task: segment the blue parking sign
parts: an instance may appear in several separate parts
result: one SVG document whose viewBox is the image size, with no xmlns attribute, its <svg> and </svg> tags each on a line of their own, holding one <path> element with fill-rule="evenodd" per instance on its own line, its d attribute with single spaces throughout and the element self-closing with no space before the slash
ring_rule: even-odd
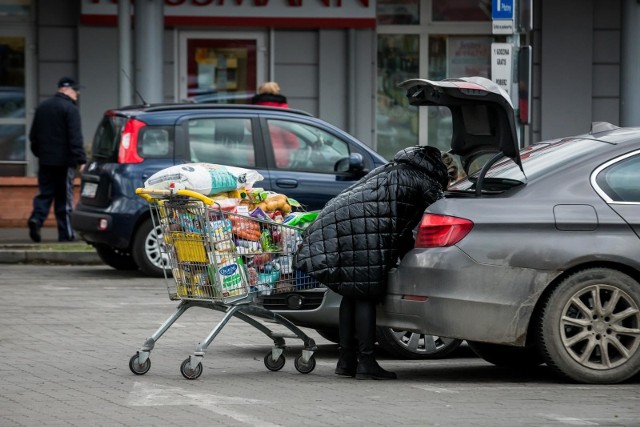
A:
<svg viewBox="0 0 640 427">
<path fill-rule="evenodd" d="M 492 0 L 492 19 L 495 20 L 505 19 L 510 20 L 514 18 L 514 4 L 513 0 Z"/>
</svg>

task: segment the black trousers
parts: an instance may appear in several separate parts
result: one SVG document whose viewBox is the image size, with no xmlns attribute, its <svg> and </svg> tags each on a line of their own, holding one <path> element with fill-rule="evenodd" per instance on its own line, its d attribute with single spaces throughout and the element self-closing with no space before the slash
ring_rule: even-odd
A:
<svg viewBox="0 0 640 427">
<path fill-rule="evenodd" d="M 357 349 L 361 355 L 373 355 L 376 336 L 376 302 L 372 300 L 363 300 L 346 297 L 343 297 L 340 305 L 339 314 L 339 330 L 340 346 L 345 350 Z"/>
<path fill-rule="evenodd" d="M 57 223 L 58 233 L 58 237 L 59 241 L 73 240 L 74 234 L 70 218 L 73 207 L 73 180 L 75 177 L 75 168 L 63 166 L 58 166 L 40 165 L 38 172 L 38 183 L 39 193 L 33 198 L 33 210 L 28 221 L 35 221 L 38 227 L 42 227 L 43 223 L 47 218 L 53 202 L 54 206 L 54 211 Z"/>
</svg>

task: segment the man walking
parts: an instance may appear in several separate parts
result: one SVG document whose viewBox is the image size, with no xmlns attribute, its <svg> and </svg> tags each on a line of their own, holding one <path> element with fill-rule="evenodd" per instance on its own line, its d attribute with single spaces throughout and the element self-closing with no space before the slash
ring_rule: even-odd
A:
<svg viewBox="0 0 640 427">
<path fill-rule="evenodd" d="M 63 77 L 58 82 L 58 91 L 54 96 L 42 102 L 36 111 L 30 132 L 31 151 L 39 159 L 38 180 L 39 193 L 33 198 L 33 210 L 28 221 L 31 240 L 41 242 L 40 229 L 47 217 L 53 201 L 57 224 L 59 241 L 74 241 L 74 234 L 71 224 L 70 215 L 73 208 L 73 182 L 77 167 L 82 168 L 86 161 L 86 155 L 84 150 L 80 116 L 77 104 L 80 88 L 76 81 L 68 77 Z"/>
</svg>

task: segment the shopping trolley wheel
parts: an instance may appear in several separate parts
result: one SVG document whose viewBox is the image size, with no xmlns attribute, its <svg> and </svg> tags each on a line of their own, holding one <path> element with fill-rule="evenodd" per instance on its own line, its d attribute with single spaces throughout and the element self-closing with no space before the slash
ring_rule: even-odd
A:
<svg viewBox="0 0 640 427">
<path fill-rule="evenodd" d="M 142 375 L 146 374 L 149 370 L 151 366 L 151 362 L 148 356 L 144 363 L 139 363 L 139 354 L 137 353 L 131 357 L 129 364 L 130 369 L 134 374 L 138 375 Z"/>
<path fill-rule="evenodd" d="M 303 374 L 307 374 L 311 372 L 315 369 L 316 365 L 316 361 L 314 357 L 312 355 L 306 363 L 302 361 L 302 355 L 299 355 L 294 361 L 294 365 L 298 372 L 302 373 Z"/>
<path fill-rule="evenodd" d="M 189 357 L 182 362 L 180 369 L 182 374 L 184 378 L 191 380 L 196 379 L 201 375 L 203 370 L 202 363 L 199 362 L 195 369 L 191 369 L 191 358 Z"/>
<path fill-rule="evenodd" d="M 281 370 L 284 366 L 286 361 L 284 354 L 280 355 L 277 360 L 274 360 L 272 356 L 272 352 L 270 351 L 265 355 L 264 359 L 264 363 L 267 368 L 272 371 L 277 371 Z"/>
</svg>

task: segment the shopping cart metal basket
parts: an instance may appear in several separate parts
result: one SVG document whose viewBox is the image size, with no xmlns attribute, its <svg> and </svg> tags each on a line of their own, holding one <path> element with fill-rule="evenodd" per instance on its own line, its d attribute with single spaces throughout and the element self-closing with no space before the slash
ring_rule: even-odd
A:
<svg viewBox="0 0 640 427">
<path fill-rule="evenodd" d="M 311 373 L 317 365 L 313 354 L 318 348 L 313 340 L 286 318 L 256 304 L 256 297 L 267 294 L 319 287 L 320 283 L 293 268 L 293 257 L 301 239 L 301 229 L 273 220 L 266 215 L 260 216 L 242 215 L 225 210 L 212 199 L 190 190 L 161 190 L 137 189 L 136 193 L 148 201 L 155 226 L 163 233 L 158 239 L 171 270 L 165 274 L 170 299 L 180 301 L 175 311 L 130 359 L 129 367 L 134 374 L 142 375 L 148 372 L 151 366 L 150 353 L 159 339 L 189 307 L 202 307 L 224 312 L 224 316 L 192 354 L 182 362 L 180 369 L 186 379 L 197 379 L 202 373 L 202 360 L 210 344 L 230 319 L 234 317 L 250 324 L 273 340 L 273 348 L 264 356 L 264 364 L 269 370 L 278 371 L 285 365 L 285 338 L 300 338 L 304 345 L 301 355 L 295 358 L 295 368 L 301 373 Z M 286 334 L 274 332 L 259 320 L 266 320 L 283 326 L 290 332 Z"/>
</svg>

